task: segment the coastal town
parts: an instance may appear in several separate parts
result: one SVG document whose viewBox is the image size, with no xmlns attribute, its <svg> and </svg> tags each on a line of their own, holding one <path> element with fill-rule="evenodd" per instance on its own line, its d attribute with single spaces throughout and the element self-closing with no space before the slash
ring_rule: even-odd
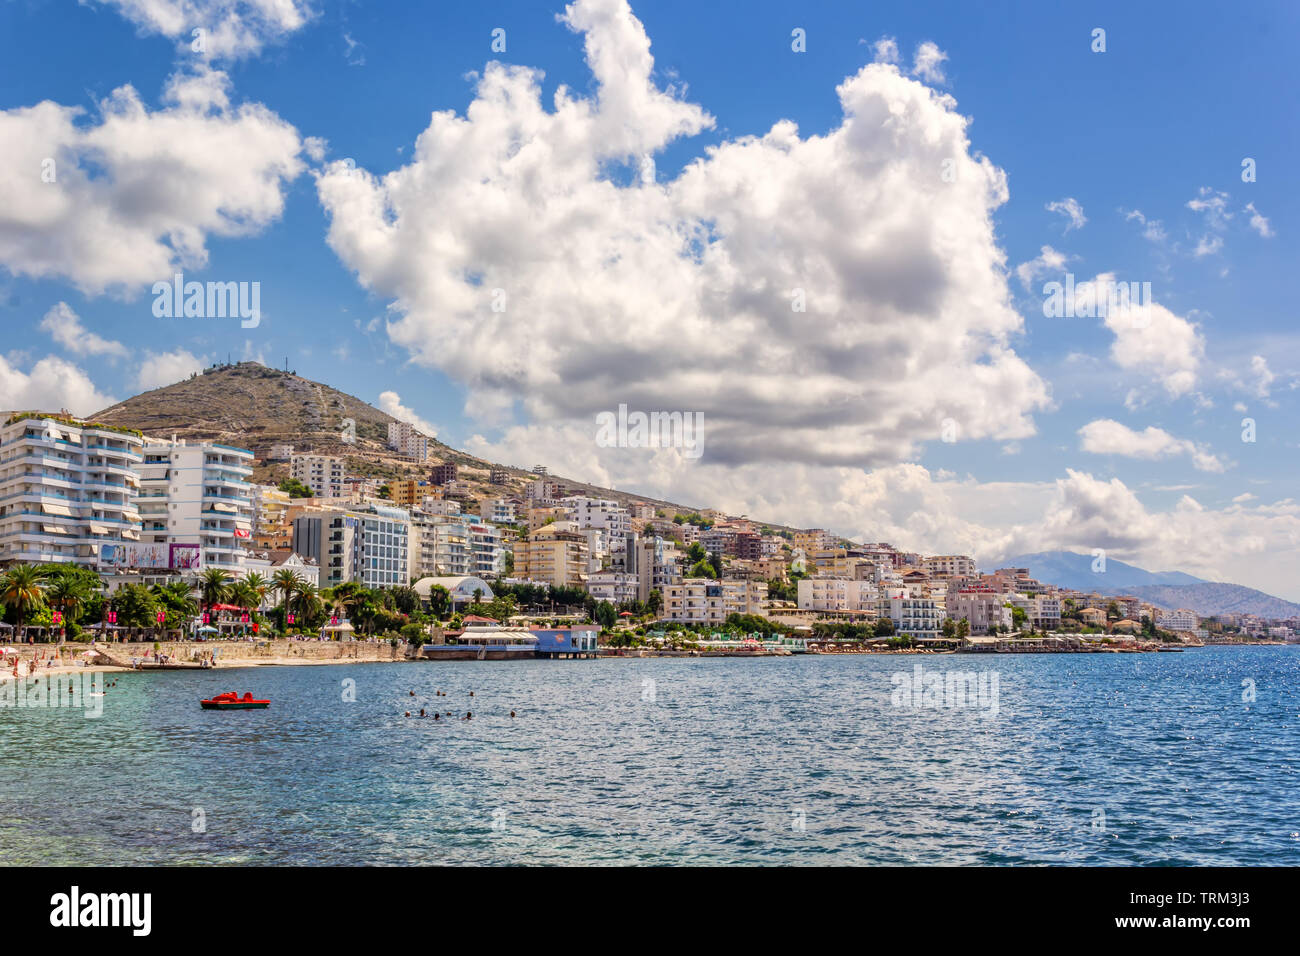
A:
<svg viewBox="0 0 1300 956">
<path fill-rule="evenodd" d="M 1035 580 L 1023 566 L 982 569 L 966 554 L 916 554 L 883 542 L 851 541 L 823 529 L 789 529 L 714 510 L 671 513 L 653 503 L 595 497 L 570 488 L 539 465 L 521 482 L 500 471 L 467 476 L 454 462 L 430 458 L 430 440 L 405 421 L 388 424 L 387 451 L 409 462 L 420 477 L 388 479 L 351 473 L 348 457 L 276 444 L 262 452 L 286 476 L 273 485 L 251 480 L 260 460 L 252 450 L 211 442 L 146 435 L 135 429 L 37 411 L 13 413 L 0 429 L 0 593 L 5 615 L 0 636 L 13 656 L 47 644 L 257 640 L 291 637 L 383 645 L 425 658 L 595 657 L 601 655 L 916 652 L 1060 652 L 1170 649 L 1208 644 L 1295 642 L 1300 621 L 1227 614 L 1204 618 L 1185 608 L 1165 608 L 1106 589 L 1104 572 L 1090 592 Z M 216 662 L 217 653 L 190 654 L 187 662 Z"/>
</svg>

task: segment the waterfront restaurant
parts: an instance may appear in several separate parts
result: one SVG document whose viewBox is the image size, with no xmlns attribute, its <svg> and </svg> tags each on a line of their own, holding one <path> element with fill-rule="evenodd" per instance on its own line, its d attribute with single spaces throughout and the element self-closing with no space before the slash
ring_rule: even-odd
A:
<svg viewBox="0 0 1300 956">
<path fill-rule="evenodd" d="M 596 657 L 599 627 L 592 625 L 553 628 L 534 628 L 530 631 L 538 638 L 537 656 L 554 659 L 579 658 Z"/>
</svg>

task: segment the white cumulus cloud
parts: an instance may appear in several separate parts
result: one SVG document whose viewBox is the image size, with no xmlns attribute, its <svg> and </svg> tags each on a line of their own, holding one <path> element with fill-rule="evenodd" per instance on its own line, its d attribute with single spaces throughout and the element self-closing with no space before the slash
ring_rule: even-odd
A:
<svg viewBox="0 0 1300 956">
<path fill-rule="evenodd" d="M 1065 217 L 1067 221 L 1064 232 L 1080 228 L 1088 222 L 1081 205 L 1077 200 L 1071 197 L 1047 203 L 1045 207 L 1048 211 L 1057 213 Z"/>
<path fill-rule="evenodd" d="M 1203 446 L 1189 440 L 1179 439 L 1158 427 L 1150 426 L 1139 432 L 1111 419 L 1099 419 L 1088 423 L 1078 430 L 1081 450 L 1092 453 L 1116 455 L 1138 459 L 1156 460 L 1187 455 L 1198 470 L 1217 473 L 1225 470 L 1223 462 Z"/>
<path fill-rule="evenodd" d="M 116 358 L 124 358 L 129 354 L 126 346 L 119 342 L 106 339 L 86 329 L 77 313 L 65 302 L 59 302 L 46 313 L 40 324 L 40 328 L 51 335 L 58 344 L 68 351 L 80 356 L 104 355 Z"/>
<path fill-rule="evenodd" d="M 100 103 L 97 120 L 86 122 L 81 109 L 44 101 L 32 106 L 0 111 L 0 266 L 32 278 L 66 278 L 86 293 L 126 290 L 170 276 L 175 267 L 205 264 L 207 236 L 231 237 L 256 233 L 282 214 L 285 185 L 303 169 L 297 130 L 260 104 L 230 105 L 228 79 L 224 73 L 204 71 L 171 76 L 164 94 L 165 107 L 150 111 L 131 86 L 120 87 Z"/>
<path fill-rule="evenodd" d="M 831 465 L 898 461 L 939 435 L 944 418 L 956 420 L 962 439 L 1014 440 L 1034 434 L 1033 411 L 1048 404 L 1047 386 L 1012 349 L 1023 323 L 1008 301 L 1005 254 L 996 241 L 993 214 L 1008 197 L 1004 173 L 972 150 L 954 100 L 881 63 L 867 65 L 837 87 L 843 119 L 825 134 L 803 137 L 794 123 L 779 121 L 766 133 L 712 145 L 674 177 L 635 175 L 643 159 L 713 124 L 707 111 L 656 85 L 648 37 L 624 0 L 581 0 L 567 7 L 563 23 L 583 33 L 587 63 L 596 81 L 589 97 L 560 86 L 549 109 L 542 104 L 538 71 L 489 62 L 465 115 L 436 111 L 405 166 L 380 176 L 338 160 L 320 171 L 317 192 L 330 217 L 329 244 L 365 287 L 390 302 L 389 336 L 423 364 L 440 368 L 469 387 L 467 410 L 489 424 L 501 423 L 517 401 L 528 420 L 585 425 L 622 402 L 632 410 L 703 412 L 709 426 L 709 455 L 730 463 L 795 460 Z"/>
<path fill-rule="evenodd" d="M 39 360 L 26 373 L 0 355 L 0 402 L 5 402 L 4 409 L 12 411 L 36 410 L 56 412 L 65 409 L 77 416 L 86 416 L 116 403 L 116 399 L 99 391 L 86 372 L 74 364 L 56 356 L 47 356 Z"/>
<path fill-rule="evenodd" d="M 98 0 L 103 4 L 117 8 L 122 15 L 137 25 L 143 34 L 160 35 L 177 41 L 179 49 L 192 54 L 198 37 L 193 33 L 197 29 L 203 30 L 202 54 L 210 58 L 239 58 L 257 54 L 267 43 L 277 42 L 306 25 L 315 14 L 308 0 Z"/>
</svg>

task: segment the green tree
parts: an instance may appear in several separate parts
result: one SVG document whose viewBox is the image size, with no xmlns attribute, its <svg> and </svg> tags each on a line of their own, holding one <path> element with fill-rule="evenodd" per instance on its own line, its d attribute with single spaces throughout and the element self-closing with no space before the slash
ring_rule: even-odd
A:
<svg viewBox="0 0 1300 956">
<path fill-rule="evenodd" d="M 111 604 L 117 615 L 118 625 L 129 628 L 152 628 L 157 627 L 156 615 L 160 607 L 159 601 L 150 589 L 142 584 L 132 583 L 124 585 L 113 594 Z"/>
<path fill-rule="evenodd" d="M 435 584 L 430 586 L 428 603 L 430 614 L 440 620 L 444 619 L 450 609 L 450 592 L 443 586 Z"/>
<path fill-rule="evenodd" d="M 10 568 L 0 580 L 0 601 L 14 613 L 20 641 L 24 635 L 26 619 L 34 612 L 45 606 L 44 585 L 46 574 L 36 566 L 24 564 L 17 564 Z"/>
<path fill-rule="evenodd" d="M 605 629 L 612 628 L 618 619 L 617 612 L 613 604 L 607 601 L 602 600 L 596 604 L 594 619 Z"/>
<path fill-rule="evenodd" d="M 79 573 L 82 569 L 70 568 L 49 573 L 45 587 L 45 599 L 50 606 L 62 612 L 66 626 L 70 627 L 80 621 L 83 610 L 91 600 L 96 589 L 83 573 Z M 98 585 L 98 576 L 94 575 L 95 581 Z"/>
<path fill-rule="evenodd" d="M 289 601 L 302 581 L 297 572 L 289 568 L 281 568 L 272 575 L 271 587 L 279 592 L 281 596 L 281 621 L 286 627 Z"/>
<path fill-rule="evenodd" d="M 296 478 L 286 478 L 279 483 L 278 488 L 279 491 L 288 493 L 291 499 L 313 497 L 313 491 Z"/>
<path fill-rule="evenodd" d="M 198 582 L 202 605 L 206 609 L 210 610 L 217 604 L 227 603 L 231 588 L 231 575 L 222 568 L 210 568 L 201 572 Z"/>
<path fill-rule="evenodd" d="M 706 560 L 701 560 L 694 564 L 687 576 L 694 578 L 716 578 L 716 572 L 712 564 Z"/>
</svg>

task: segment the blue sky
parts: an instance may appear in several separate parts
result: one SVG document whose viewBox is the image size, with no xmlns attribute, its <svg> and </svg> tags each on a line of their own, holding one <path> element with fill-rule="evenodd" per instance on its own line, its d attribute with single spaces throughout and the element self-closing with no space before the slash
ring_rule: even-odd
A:
<svg viewBox="0 0 1300 956">
<path fill-rule="evenodd" d="M 950 304 L 969 294 L 972 312 L 987 312 L 983 277 L 963 288 L 958 254 L 941 264 L 947 304 L 928 315 L 877 317 L 871 279 L 860 300 L 839 299 L 832 326 L 797 332 L 761 317 L 710 331 L 715 315 L 651 323 L 636 348 L 615 334 L 587 362 L 573 355 L 638 306 L 676 315 L 679 301 L 645 301 L 657 283 L 649 265 L 643 292 L 625 266 L 607 278 L 627 299 L 612 306 L 607 292 L 553 326 L 557 292 L 525 298 L 530 309 L 489 325 L 456 309 L 411 248 L 477 232 L 473 206 L 451 202 L 458 180 L 439 172 L 454 136 L 432 134 L 422 163 L 412 156 L 434 110 L 466 115 L 489 60 L 542 70 L 541 102 L 548 111 L 559 85 L 592 102 L 616 81 L 588 66 L 583 41 L 600 33 L 557 22 L 563 3 L 399 4 L 296 2 L 302 23 L 268 23 L 259 3 L 222 0 L 8 1 L 0 4 L 0 110 L 30 153 L 39 125 L 20 112 L 43 101 L 83 109 L 64 138 L 87 137 L 66 155 L 112 215 L 102 231 L 60 220 L 0 211 L 0 312 L 7 332 L 1 381 L 25 403 L 66 395 L 120 399 L 197 363 L 244 357 L 281 365 L 427 423 L 450 445 L 648 492 L 925 549 L 981 550 L 987 558 L 1033 547 L 1107 548 L 1125 560 L 1262 585 L 1297 599 L 1293 561 L 1300 538 L 1294 507 L 1300 355 L 1291 288 L 1296 258 L 1297 72 L 1295 49 L 1300 10 L 1291 4 L 1089 4 L 1085 10 L 1026 3 L 636 3 L 627 15 L 614 0 L 592 0 L 622 66 L 639 21 L 650 41 L 652 87 L 713 117 L 695 132 L 655 133 L 660 101 L 622 118 L 653 155 L 657 181 L 671 193 L 685 166 L 787 119 L 805 144 L 840 130 L 846 114 L 836 88 L 874 62 L 898 75 L 863 78 L 863 102 L 909 102 L 906 167 L 875 182 L 846 136 L 842 185 L 855 198 L 880 186 L 900 192 L 928 168 L 923 143 L 952 115 L 968 118 L 966 163 L 982 157 L 1005 176 L 1005 196 L 937 242 L 992 246 L 975 257 L 985 273 L 999 275 L 1013 316 L 966 328 Z M 179 136 L 241 108 L 256 108 L 231 149 L 230 170 L 207 171 L 174 201 L 124 189 L 119 162 L 143 162 L 131 128 L 112 131 L 116 159 L 98 160 L 89 140 L 113 91 L 130 84 L 147 114 L 171 110 L 163 91 L 178 76 L 208 83 L 219 70 L 229 103 L 184 116 L 167 135 Z M 260 281 L 263 319 L 255 330 L 221 319 L 161 320 L 152 316 L 147 269 L 106 264 L 91 282 L 78 258 L 98 255 L 115 242 L 114 220 L 145 246 L 179 249 L 172 227 L 192 225 L 202 252 L 184 268 L 187 279 Z M 595 452 L 581 436 L 594 411 L 619 403 L 618 383 L 652 368 L 627 394 L 644 406 L 700 408 L 713 423 L 714 462 Z M 1163 316 L 1143 341 L 1125 339 L 1098 318 L 1045 318 L 1042 285 L 1067 273 L 1149 283 Z M 790 354 L 712 353 L 700 367 L 728 384 L 709 392 L 655 364 L 654 337 L 733 336 L 739 326 Z M 1018 362 L 961 395 L 980 370 L 941 352 L 941 327 L 1001 340 Z M 367 218 L 336 176 L 345 158 L 373 180 L 408 252 L 372 252 L 385 216 Z M 844 332 L 844 354 L 870 348 L 872 327 L 895 372 L 867 357 L 847 371 L 828 353 L 805 363 L 797 340 Z M 748 212 L 713 203 L 721 174 L 672 200 L 704 223 Z M 750 400 L 765 410 L 770 387 L 784 395 L 789 443 L 733 409 Z M 517 253 L 478 236 L 460 267 L 493 279 Z M 953 366 L 941 379 L 954 394 L 926 404 L 934 385 L 889 382 L 914 362 Z M 0 197 L 42 189 L 40 181 L 0 159 Z M 635 161 L 599 155 L 599 174 L 629 194 Z M 189 50 L 190 24 L 232 24 L 202 57 Z M 252 179 L 259 192 L 235 229 L 215 225 Z M 882 199 L 867 210 L 902 221 L 931 202 Z M 567 264 L 529 250 L 518 274 L 556 276 Z M 932 323 L 937 342 L 908 355 L 908 323 Z M 714 274 L 765 275 L 761 251 Z M 777 182 L 776 158 L 751 161 L 756 183 Z M 957 442 L 935 440 L 947 407 L 961 424 Z M 934 433 L 889 408 L 921 405 Z M 795 205 L 813 236 L 828 212 Z M 151 163 L 177 163 L 176 154 L 150 139 Z M 848 381 L 844 431 L 829 414 Z M 274 129 L 294 144 L 262 146 L 256 134 Z M 791 29 L 806 30 L 806 52 L 791 51 Z M 489 49 L 496 27 L 506 30 L 506 52 Z M 1257 181 L 1242 182 L 1243 158 L 1255 160 Z M 1256 421 L 1256 442 L 1241 441 L 1245 417 Z M 933 44 L 933 69 L 916 57 L 921 44 Z M 793 248 L 772 251 L 774 278 Z M 1091 50 L 1096 27 L 1105 29 L 1105 53 Z M 550 206 L 522 215 L 524 225 L 545 219 Z M 45 255 L 68 232 L 82 240 Z M 622 240 L 592 230 L 592 245 Z M 1046 246 L 1056 258 L 1034 270 Z"/>
</svg>

